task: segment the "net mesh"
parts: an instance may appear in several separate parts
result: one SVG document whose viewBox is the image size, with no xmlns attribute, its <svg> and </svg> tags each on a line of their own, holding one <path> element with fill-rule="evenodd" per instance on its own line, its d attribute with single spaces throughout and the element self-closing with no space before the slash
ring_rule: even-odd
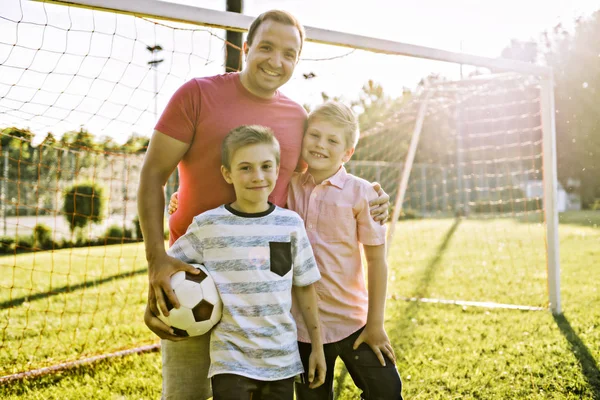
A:
<svg viewBox="0 0 600 400">
<path fill-rule="evenodd" d="M 370 181 L 379 181 L 391 196 L 391 204 L 402 209 L 395 230 L 388 261 L 391 268 L 390 294 L 392 298 L 417 298 L 543 307 L 547 306 L 543 209 L 542 133 L 540 111 L 540 89 L 538 79 L 512 74 L 495 74 L 458 81 L 434 80 L 425 82 L 412 94 L 403 96 L 375 125 L 364 131 L 354 156 L 347 166 L 349 171 Z M 415 136 L 419 111 L 424 106 L 424 112 L 413 164 L 406 164 L 410 143 Z M 410 168 L 410 176 L 403 198 L 397 201 L 403 168 Z M 494 282 L 493 290 L 480 282 Z"/>
<path fill-rule="evenodd" d="M 0 211 L 2 235 L 0 243 L 0 376 L 155 343 L 157 338 L 142 324 L 147 290 L 147 269 L 136 210 L 137 182 L 149 132 L 174 91 L 189 78 L 223 73 L 225 53 L 240 50 L 224 41 L 224 31 L 105 12 L 17 0 L 8 0 L 0 11 Z M 326 98 L 338 96 L 360 112 L 361 139 L 347 170 L 365 179 L 380 182 L 396 207 L 403 206 L 388 260 L 390 267 L 389 299 L 432 298 L 546 306 L 547 302 L 542 215 L 540 97 L 537 79 L 513 74 L 482 75 L 458 81 L 456 65 L 307 43 L 295 75 L 285 88 L 309 108 Z M 425 108 L 414 164 L 405 163 L 421 107 Z M 411 168 L 404 198 L 396 205 L 402 169 Z M 419 82 L 421 71 L 435 71 L 414 90 L 405 89 L 403 82 Z M 377 70 L 385 91 L 369 78 Z M 176 190 L 177 179 L 170 179 L 166 195 Z M 494 292 L 477 282 L 496 281 Z"/>
</svg>

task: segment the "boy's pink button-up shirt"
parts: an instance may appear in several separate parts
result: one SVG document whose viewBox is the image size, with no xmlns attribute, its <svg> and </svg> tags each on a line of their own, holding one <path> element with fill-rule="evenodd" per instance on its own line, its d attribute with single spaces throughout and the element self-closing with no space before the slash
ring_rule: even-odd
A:
<svg viewBox="0 0 600 400">
<path fill-rule="evenodd" d="M 377 198 L 377 194 L 369 182 L 349 174 L 342 166 L 336 174 L 316 186 L 312 176 L 307 172 L 294 174 L 289 187 L 288 198 L 288 208 L 298 213 L 304 220 L 306 229 L 322 278 L 314 284 L 318 298 L 319 314 L 324 343 L 336 342 L 346 338 L 366 324 L 368 308 L 368 299 L 361 258 L 359 242 L 365 245 L 383 245 L 385 241 L 385 227 L 374 221 L 370 214 L 369 201 Z M 298 340 L 302 342 L 311 342 L 300 311 L 294 303 L 293 312 L 298 328 Z"/>
</svg>

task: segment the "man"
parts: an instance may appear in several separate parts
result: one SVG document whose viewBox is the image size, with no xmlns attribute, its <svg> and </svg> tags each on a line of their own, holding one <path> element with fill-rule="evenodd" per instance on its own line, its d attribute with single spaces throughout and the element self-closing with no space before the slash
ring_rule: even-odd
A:
<svg viewBox="0 0 600 400">
<path fill-rule="evenodd" d="M 304 29 L 293 16 L 284 11 L 269 11 L 260 15 L 251 25 L 243 49 L 247 64 L 242 72 L 194 79 L 186 83 L 174 94 L 156 126 L 142 167 L 138 196 L 139 217 L 144 237 L 150 284 L 145 319 L 147 326 L 162 339 L 163 371 L 163 398 L 188 399 L 205 399 L 211 396 L 207 374 L 209 366 L 209 335 L 191 338 L 178 337 L 156 317 L 158 313 L 157 302 L 164 314 L 168 313 L 167 302 L 178 308 L 179 303 L 170 285 L 170 276 L 180 270 L 196 273 L 194 268 L 167 255 L 164 245 L 163 232 L 164 186 L 173 170 L 178 166 L 180 179 L 178 211 L 169 219 L 171 244 L 185 232 L 193 217 L 207 210 L 232 202 L 236 198 L 233 189 L 222 179 L 220 171 L 220 148 L 223 137 L 236 126 L 253 124 L 268 126 L 273 130 L 281 146 L 281 161 L 279 177 L 275 189 L 269 199 L 274 205 L 285 206 L 288 184 L 299 160 L 306 115 L 304 108 L 277 91 L 291 78 L 302 48 L 304 37 Z M 378 221 L 387 218 L 389 196 L 380 190 L 380 196 L 373 204 L 372 213 Z"/>
</svg>

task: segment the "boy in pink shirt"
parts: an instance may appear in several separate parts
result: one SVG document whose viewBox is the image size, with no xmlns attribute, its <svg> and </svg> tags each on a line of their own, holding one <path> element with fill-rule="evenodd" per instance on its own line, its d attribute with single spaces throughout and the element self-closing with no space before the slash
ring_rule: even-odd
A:
<svg viewBox="0 0 600 400">
<path fill-rule="evenodd" d="M 325 383 L 317 389 L 310 389 L 308 384 L 296 383 L 297 400 L 333 400 L 333 377 L 335 360 L 340 356 L 358 388 L 362 390 L 361 399 L 402 400 L 401 391 L 402 385 L 395 363 L 395 355 L 384 327 L 384 314 L 387 283 L 387 266 L 385 254 L 385 228 L 369 216 L 369 201 L 376 197 L 370 183 L 347 173 L 343 165 L 353 154 L 359 135 L 357 118 L 349 107 L 337 102 L 329 102 L 320 106 L 309 115 L 307 128 L 302 145 L 302 156 L 308 165 L 308 171 L 294 175 L 289 186 L 287 205 L 304 219 L 306 229 L 322 278 L 315 283 L 327 368 Z M 293 312 L 297 323 L 300 355 L 306 370 L 311 350 L 310 337 L 299 312 L 294 306 Z M 359 243 L 362 243 L 368 267 L 368 293 L 366 289 Z"/>
</svg>

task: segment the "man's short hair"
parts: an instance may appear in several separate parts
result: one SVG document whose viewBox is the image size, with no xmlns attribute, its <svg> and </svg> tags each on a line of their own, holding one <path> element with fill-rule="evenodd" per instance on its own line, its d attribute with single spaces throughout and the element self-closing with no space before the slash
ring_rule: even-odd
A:
<svg viewBox="0 0 600 400">
<path fill-rule="evenodd" d="M 300 23 L 293 15 L 288 12 L 280 10 L 270 10 L 259 15 L 252 23 L 248 31 L 246 40 L 248 45 L 252 45 L 253 40 L 255 35 L 258 28 L 264 21 L 271 20 L 285 25 L 289 25 L 293 26 L 297 28 L 299 32 L 301 41 L 301 45 L 299 51 L 299 55 L 302 49 L 305 37 L 305 32 L 304 28 Z"/>
<path fill-rule="evenodd" d="M 221 152 L 221 162 L 224 167 L 231 171 L 231 161 L 236 151 L 247 146 L 261 144 L 267 144 L 272 146 L 275 156 L 277 167 L 280 163 L 280 146 L 278 141 L 275 137 L 273 131 L 268 127 L 257 125 L 243 125 L 231 130 L 225 137 L 222 143 Z"/>
<path fill-rule="evenodd" d="M 359 139 L 359 123 L 357 117 L 351 108 L 340 102 L 336 101 L 328 101 L 318 106 L 309 114 L 307 124 L 308 125 L 313 121 L 317 119 L 331 123 L 343 129 L 344 133 L 346 149 L 355 148 Z"/>
</svg>

